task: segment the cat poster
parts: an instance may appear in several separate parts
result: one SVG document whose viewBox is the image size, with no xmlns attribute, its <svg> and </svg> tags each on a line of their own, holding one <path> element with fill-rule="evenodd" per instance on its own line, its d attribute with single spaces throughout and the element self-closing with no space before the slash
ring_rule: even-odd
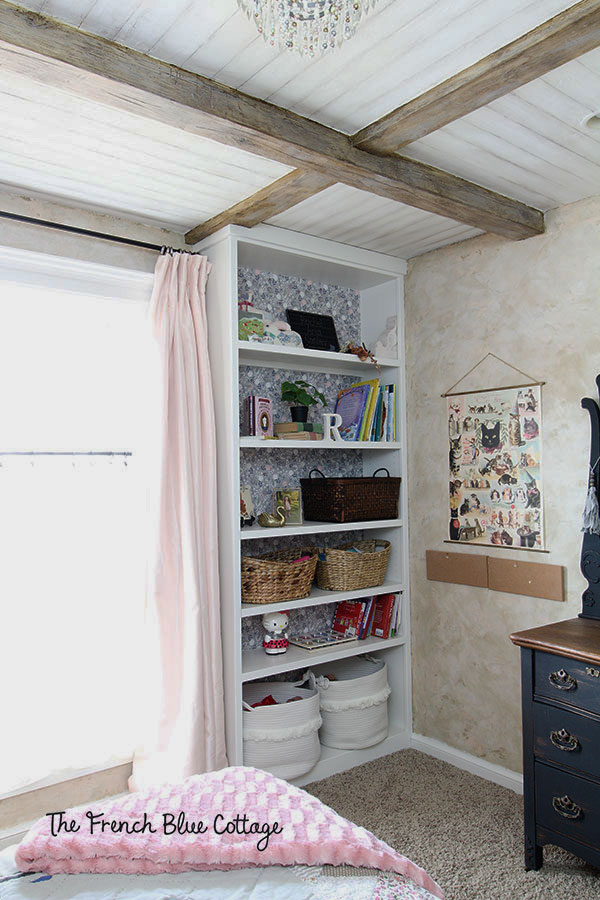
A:
<svg viewBox="0 0 600 900">
<path fill-rule="evenodd" d="M 541 431 L 541 386 L 519 387 L 448 396 L 449 467 L 449 540 L 522 549 L 544 549 Z"/>
</svg>

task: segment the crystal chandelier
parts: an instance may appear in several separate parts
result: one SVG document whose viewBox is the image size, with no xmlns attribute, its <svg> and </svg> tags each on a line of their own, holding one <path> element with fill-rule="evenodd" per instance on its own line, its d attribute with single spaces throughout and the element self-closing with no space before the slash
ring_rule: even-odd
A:
<svg viewBox="0 0 600 900">
<path fill-rule="evenodd" d="M 238 4 L 255 26 L 266 42 L 282 51 L 289 50 L 296 51 L 305 56 L 313 57 L 339 46 L 354 35 L 362 17 L 375 7 L 377 0 L 238 0 Z"/>
</svg>

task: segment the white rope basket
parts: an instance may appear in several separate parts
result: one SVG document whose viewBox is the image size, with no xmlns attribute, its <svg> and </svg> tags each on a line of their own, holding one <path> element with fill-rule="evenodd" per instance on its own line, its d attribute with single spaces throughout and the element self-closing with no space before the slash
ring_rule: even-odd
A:
<svg viewBox="0 0 600 900">
<path fill-rule="evenodd" d="M 279 777 L 287 779 L 298 777 L 311 770 L 321 756 L 318 732 L 322 722 L 319 710 L 319 692 L 313 687 L 300 687 L 298 683 L 282 682 L 247 683 L 243 687 L 244 709 L 242 713 L 244 765 L 266 770 Z M 252 708 L 252 703 L 258 702 L 270 694 L 278 701 L 277 705 Z M 291 698 L 298 696 L 303 699 L 288 703 Z"/>
<path fill-rule="evenodd" d="M 325 664 L 309 674 L 310 684 L 314 684 L 320 694 L 320 708 L 323 722 L 320 733 L 320 742 L 325 746 L 341 749 L 362 749 L 383 741 L 388 736 L 388 716 L 387 701 L 391 691 L 388 683 L 386 663 L 373 657 L 366 656 Z M 335 680 L 328 678 L 327 673 L 335 676 Z"/>
</svg>

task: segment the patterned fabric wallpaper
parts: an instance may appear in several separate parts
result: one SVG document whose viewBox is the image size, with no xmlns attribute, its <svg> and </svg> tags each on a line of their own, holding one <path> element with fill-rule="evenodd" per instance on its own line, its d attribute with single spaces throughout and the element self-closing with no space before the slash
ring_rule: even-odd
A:
<svg viewBox="0 0 600 900">
<path fill-rule="evenodd" d="M 305 280 L 297 277 L 264 272 L 241 266 L 238 270 L 238 298 L 247 300 L 254 306 L 271 314 L 274 318 L 286 321 L 285 309 L 290 308 L 333 316 L 340 347 L 349 341 L 360 342 L 361 328 L 359 294 L 353 289 Z"/>
<path fill-rule="evenodd" d="M 285 308 L 301 309 L 333 316 L 340 346 L 349 341 L 360 341 L 361 330 L 359 296 L 354 290 L 241 267 L 238 271 L 238 289 L 240 299 L 247 299 L 255 306 L 285 321 Z M 256 513 L 272 510 L 272 493 L 275 488 L 300 487 L 300 477 L 307 477 L 311 468 L 319 467 L 326 476 L 362 476 L 362 455 L 352 450 L 321 450 L 312 446 L 306 449 L 243 449 L 240 454 L 240 484 L 250 486 Z M 314 385 L 325 395 L 328 403 L 326 411 L 333 412 L 337 391 L 355 382 L 357 377 L 277 370 L 243 365 L 240 369 L 240 429 L 242 424 L 243 404 L 245 397 L 252 393 L 273 399 L 274 421 L 290 421 L 289 406 L 280 400 L 282 381 L 302 378 Z M 340 532 L 330 535 L 284 537 L 283 533 L 275 538 L 242 542 L 242 553 L 254 556 L 284 547 L 312 544 L 328 545 L 363 539 L 361 532 Z M 337 601 L 332 592 L 332 604 L 294 610 L 290 603 L 290 633 L 321 630 L 330 626 Z M 254 649 L 262 646 L 263 632 L 260 615 L 242 620 L 242 649 Z M 319 422 L 322 409 L 313 407 L 309 413 L 309 421 Z M 283 677 L 287 680 L 298 673 L 285 673 Z"/>
<path fill-rule="evenodd" d="M 300 478 L 307 478 L 312 468 L 319 468 L 326 477 L 348 476 L 357 477 L 362 475 L 362 461 L 358 452 L 352 450 L 314 449 L 309 449 L 242 449 L 240 455 L 240 484 L 250 486 L 256 516 L 262 512 L 273 512 L 273 489 L 300 488 Z"/>
</svg>

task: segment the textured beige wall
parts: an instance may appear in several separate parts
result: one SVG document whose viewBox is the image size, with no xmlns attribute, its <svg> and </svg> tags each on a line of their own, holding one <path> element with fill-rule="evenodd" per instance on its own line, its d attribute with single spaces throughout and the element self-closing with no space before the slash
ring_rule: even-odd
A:
<svg viewBox="0 0 600 900">
<path fill-rule="evenodd" d="M 595 377 L 600 371 L 600 197 L 563 207 L 547 215 L 547 234 L 515 244 L 487 235 L 416 258 L 409 264 L 406 297 L 411 572 L 412 586 L 414 731 L 516 771 L 521 769 L 519 653 L 509 640 L 510 632 L 578 615 L 584 581 L 579 571 L 580 516 L 585 497 L 589 420 L 579 404 L 582 396 L 593 394 Z M 446 406 L 440 395 L 490 350 L 547 383 L 543 389 L 543 469 L 545 500 L 546 544 L 549 555 L 511 550 L 463 548 L 465 552 L 498 554 L 520 559 L 566 566 L 567 603 L 562 603 L 426 581 L 425 549 L 448 549 L 448 455 Z M 462 387 L 479 388 L 514 383 L 497 363 Z"/>
</svg>

